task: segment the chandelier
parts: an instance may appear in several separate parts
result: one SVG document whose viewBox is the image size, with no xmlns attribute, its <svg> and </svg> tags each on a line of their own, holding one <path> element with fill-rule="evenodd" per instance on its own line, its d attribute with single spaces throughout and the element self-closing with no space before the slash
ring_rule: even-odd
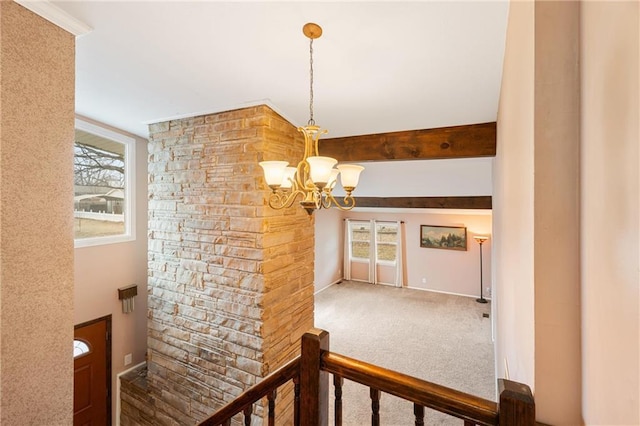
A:
<svg viewBox="0 0 640 426">
<path fill-rule="evenodd" d="M 291 167 L 287 161 L 263 161 L 258 164 L 263 168 L 266 183 L 272 190 L 268 203 L 271 208 L 278 209 L 291 207 L 296 199 L 301 198 L 300 204 L 310 215 L 315 209 L 328 208 L 334 206 L 342 210 L 351 210 L 355 205 L 355 200 L 351 195 L 358 183 L 360 174 L 365 167 L 353 164 L 338 164 L 336 159 L 329 157 L 319 156 L 318 149 L 318 143 L 320 136 L 329 132 L 316 125 L 313 116 L 313 40 L 322 36 L 322 28 L 314 23 L 306 23 L 303 28 L 303 34 L 310 39 L 310 101 L 309 105 L 310 117 L 306 126 L 296 129 L 303 134 L 305 146 L 303 158 L 296 167 Z M 340 203 L 332 194 L 339 175 L 341 179 L 341 183 L 346 194 Z"/>
</svg>

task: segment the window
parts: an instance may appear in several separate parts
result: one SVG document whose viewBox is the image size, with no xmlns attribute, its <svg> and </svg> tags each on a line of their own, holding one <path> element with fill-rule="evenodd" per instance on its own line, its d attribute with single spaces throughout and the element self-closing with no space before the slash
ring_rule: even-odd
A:
<svg viewBox="0 0 640 426">
<path fill-rule="evenodd" d="M 79 340 L 74 340 L 74 347 L 73 354 L 74 358 L 78 358 L 79 357 L 87 354 L 91 352 L 91 351 L 87 343 L 83 341 Z"/>
<path fill-rule="evenodd" d="M 360 222 L 355 221 L 349 222 L 351 241 L 351 259 L 355 260 L 368 261 L 370 256 L 371 226 L 369 222 Z"/>
<path fill-rule="evenodd" d="M 401 288 L 404 284 L 403 268 L 403 252 L 402 221 L 356 220 L 346 219 L 345 234 L 345 244 L 343 265 L 344 269 L 344 279 L 368 282 L 378 284 L 394 285 Z"/>
<path fill-rule="evenodd" d="M 133 204 L 135 175 L 134 165 L 134 139 L 76 118 L 74 153 L 74 229 L 75 247 L 81 247 L 134 240 Z"/>
<path fill-rule="evenodd" d="M 397 253 L 398 227 L 397 223 L 376 222 L 376 262 L 388 262 L 395 263 Z"/>
</svg>

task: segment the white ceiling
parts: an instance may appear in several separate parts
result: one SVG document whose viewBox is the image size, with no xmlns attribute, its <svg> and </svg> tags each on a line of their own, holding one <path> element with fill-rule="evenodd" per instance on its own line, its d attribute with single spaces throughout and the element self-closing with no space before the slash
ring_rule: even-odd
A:
<svg viewBox="0 0 640 426">
<path fill-rule="evenodd" d="M 305 125 L 309 117 L 309 45 L 301 27 L 307 22 L 315 22 L 323 27 L 324 35 L 314 42 L 315 96 L 314 109 L 317 124 L 330 130 L 328 137 L 346 136 L 496 121 L 509 0 L 490 1 L 337 2 L 157 1 L 55 1 L 51 2 L 94 29 L 77 40 L 76 93 L 76 113 L 147 138 L 147 124 L 173 118 L 227 110 L 258 103 L 267 103 L 295 125 Z"/>
</svg>

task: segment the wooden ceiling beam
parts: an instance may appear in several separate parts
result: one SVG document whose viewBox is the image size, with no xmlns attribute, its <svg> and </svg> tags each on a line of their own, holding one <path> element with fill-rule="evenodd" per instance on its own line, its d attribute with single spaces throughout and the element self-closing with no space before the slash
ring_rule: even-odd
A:
<svg viewBox="0 0 640 426">
<path fill-rule="evenodd" d="M 448 209 L 492 209 L 492 196 L 464 196 L 442 197 L 363 197 L 355 196 L 356 202 L 356 207 L 398 208 L 425 208 Z"/>
<path fill-rule="evenodd" d="M 335 138 L 319 139 L 319 151 L 321 155 L 335 158 L 339 161 L 354 162 L 377 161 L 462 158 L 496 156 L 496 122 L 438 128 Z"/>
</svg>

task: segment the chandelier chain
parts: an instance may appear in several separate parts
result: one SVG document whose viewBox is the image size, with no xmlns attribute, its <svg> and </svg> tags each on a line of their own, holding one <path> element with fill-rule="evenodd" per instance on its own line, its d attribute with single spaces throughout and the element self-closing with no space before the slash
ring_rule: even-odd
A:
<svg viewBox="0 0 640 426">
<path fill-rule="evenodd" d="M 310 95 L 310 101 L 309 105 L 310 117 L 308 123 L 311 126 L 315 125 L 314 117 L 313 104 L 314 97 L 313 88 L 313 38 L 310 38 Z"/>
</svg>

